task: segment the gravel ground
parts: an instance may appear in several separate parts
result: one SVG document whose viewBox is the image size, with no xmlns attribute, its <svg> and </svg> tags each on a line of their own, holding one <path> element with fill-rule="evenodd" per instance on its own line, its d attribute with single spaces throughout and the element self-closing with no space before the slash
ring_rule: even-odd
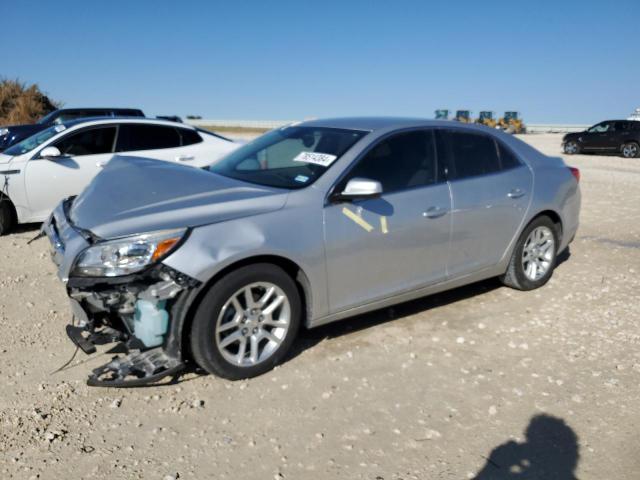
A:
<svg viewBox="0 0 640 480">
<path fill-rule="evenodd" d="M 110 355 L 103 352 L 87 358 L 81 352 L 65 370 L 53 374 L 75 351 L 62 330 L 70 317 L 64 290 L 56 278 L 45 239 L 26 245 L 36 232 L 34 226 L 0 239 L 0 386 L 0 474 L 1 478 L 289 479 L 312 478 L 399 479 L 532 478 L 631 479 L 640 476 L 639 446 L 640 312 L 640 161 L 604 156 L 574 156 L 567 162 L 582 169 L 583 208 L 578 236 L 547 286 L 534 292 L 518 292 L 487 281 L 303 333 L 290 360 L 272 372 L 250 381 L 232 382 L 191 373 L 176 385 L 129 390 L 90 388 L 84 384 L 89 369 L 104 364 Z M 560 155 L 560 135 L 529 135 L 522 138 L 548 154 Z"/>
</svg>

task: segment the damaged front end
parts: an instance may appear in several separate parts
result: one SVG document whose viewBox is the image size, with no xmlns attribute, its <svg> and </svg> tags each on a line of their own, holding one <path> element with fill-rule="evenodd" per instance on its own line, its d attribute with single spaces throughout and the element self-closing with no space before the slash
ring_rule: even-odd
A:
<svg viewBox="0 0 640 480">
<path fill-rule="evenodd" d="M 182 315 L 180 299 L 187 296 L 190 291 L 198 286 L 198 282 L 160 264 L 144 274 L 136 275 L 124 282 L 119 278 L 114 284 L 105 279 L 71 278 L 67 285 L 76 324 L 67 326 L 67 333 L 70 339 L 87 354 L 95 353 L 97 345 L 118 342 L 121 356 L 94 370 L 88 380 L 88 385 L 117 387 L 136 386 L 156 382 L 165 377 L 179 373 L 184 367 L 178 339 L 170 333 L 171 320 Z"/>
<path fill-rule="evenodd" d="M 57 208 L 43 227 L 53 246 L 52 256 L 59 269 L 58 274 L 66 285 L 73 312 L 73 323 L 66 327 L 67 334 L 74 344 L 87 354 L 96 353 L 96 346 L 115 343 L 110 352 L 119 354 L 108 363 L 92 371 L 87 383 L 92 386 L 133 387 L 154 383 L 168 376 L 175 376 L 185 367 L 181 348 L 182 338 L 181 329 L 187 309 L 195 292 L 199 286 L 199 282 L 157 261 L 136 273 L 112 276 L 98 276 L 74 275 L 78 268 L 79 259 L 96 243 L 87 233 L 73 227 L 69 222 L 66 212 L 69 200 Z"/>
</svg>

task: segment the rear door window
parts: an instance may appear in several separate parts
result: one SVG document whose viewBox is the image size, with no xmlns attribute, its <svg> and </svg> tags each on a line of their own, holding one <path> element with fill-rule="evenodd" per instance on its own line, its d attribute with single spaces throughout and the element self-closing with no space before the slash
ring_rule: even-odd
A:
<svg viewBox="0 0 640 480">
<path fill-rule="evenodd" d="M 486 135 L 452 130 L 444 133 L 448 141 L 451 163 L 449 170 L 449 179 L 461 179 L 490 174 L 498 172 L 501 170 L 497 146 L 493 138 Z"/>
<path fill-rule="evenodd" d="M 56 142 L 54 146 L 58 148 L 62 155 L 71 156 L 79 156 L 112 153 L 113 151 L 116 129 L 115 125 L 107 127 L 92 128 L 73 133 Z"/>
<path fill-rule="evenodd" d="M 156 125 L 132 124 L 121 124 L 119 128 L 118 140 L 116 150 L 118 152 L 149 150 L 175 148 L 181 146 L 181 138 L 176 129 L 171 127 Z"/>
</svg>

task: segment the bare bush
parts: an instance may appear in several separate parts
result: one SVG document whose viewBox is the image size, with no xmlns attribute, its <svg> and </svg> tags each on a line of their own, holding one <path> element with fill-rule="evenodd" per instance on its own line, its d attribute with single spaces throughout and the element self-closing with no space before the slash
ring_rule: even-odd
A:
<svg viewBox="0 0 640 480">
<path fill-rule="evenodd" d="M 0 125 L 33 123 L 44 115 L 60 107 L 61 104 L 52 100 L 40 90 L 37 84 L 28 85 L 18 80 L 0 79 Z"/>
</svg>

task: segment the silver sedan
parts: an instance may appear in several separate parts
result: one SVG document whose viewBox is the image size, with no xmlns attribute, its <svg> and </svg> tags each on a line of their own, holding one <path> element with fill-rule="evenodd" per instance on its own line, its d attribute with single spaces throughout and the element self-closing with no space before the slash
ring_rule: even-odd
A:
<svg viewBox="0 0 640 480">
<path fill-rule="evenodd" d="M 62 202 L 43 227 L 53 244 L 53 256 L 72 302 L 75 324 L 67 327 L 68 336 L 87 353 L 93 352 L 97 343 L 120 342 L 129 352 L 91 373 L 89 382 L 95 385 L 127 386 L 156 381 L 194 361 L 206 371 L 234 380 L 262 374 L 283 360 L 301 327 L 309 328 L 491 277 L 498 277 L 509 287 L 527 291 L 543 286 L 551 277 L 559 253 L 566 249 L 577 231 L 580 206 L 579 172 L 558 158 L 545 156 L 515 137 L 484 127 L 449 122 L 386 118 L 349 118 L 305 122 L 274 130 L 233 152 L 208 170 L 198 170 L 155 160 L 115 157 L 80 196 Z"/>
</svg>

